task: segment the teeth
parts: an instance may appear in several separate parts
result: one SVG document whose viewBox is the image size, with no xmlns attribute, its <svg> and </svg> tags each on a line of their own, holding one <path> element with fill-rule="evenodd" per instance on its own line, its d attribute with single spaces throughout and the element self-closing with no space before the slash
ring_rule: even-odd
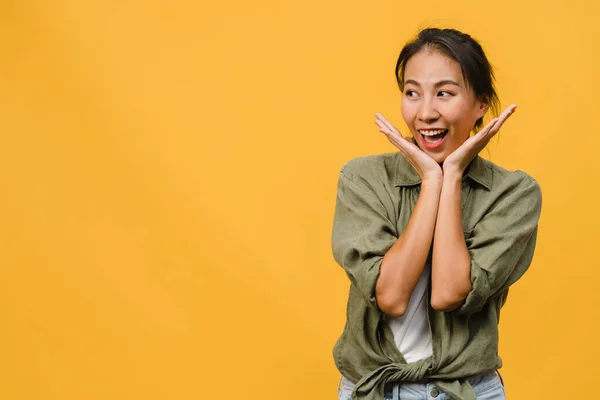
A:
<svg viewBox="0 0 600 400">
<path fill-rule="evenodd" d="M 447 130 L 444 129 L 440 130 L 418 130 L 418 132 L 425 136 L 434 136 L 442 133 L 446 131 Z"/>
</svg>

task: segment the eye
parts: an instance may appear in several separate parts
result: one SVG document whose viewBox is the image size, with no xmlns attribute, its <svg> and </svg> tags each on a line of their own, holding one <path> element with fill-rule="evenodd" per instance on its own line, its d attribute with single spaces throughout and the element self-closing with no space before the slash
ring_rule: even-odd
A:
<svg viewBox="0 0 600 400">
<path fill-rule="evenodd" d="M 409 97 L 416 97 L 417 95 L 417 93 L 413 90 L 406 90 L 405 93 L 406 96 Z"/>
<path fill-rule="evenodd" d="M 453 94 L 447 91 L 440 91 L 439 93 L 438 91 L 438 96 L 443 97 L 449 97 L 453 96 Z"/>
</svg>

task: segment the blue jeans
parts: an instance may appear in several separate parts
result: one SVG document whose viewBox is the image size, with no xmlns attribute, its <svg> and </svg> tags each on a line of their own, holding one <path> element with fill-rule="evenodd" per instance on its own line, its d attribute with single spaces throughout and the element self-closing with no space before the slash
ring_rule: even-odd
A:
<svg viewBox="0 0 600 400">
<path fill-rule="evenodd" d="M 421 383 L 411 382 L 398 384 L 388 383 L 385 387 L 385 396 L 384 400 L 451 400 L 450 396 L 443 392 L 434 385 L 430 383 Z M 488 372 L 468 377 L 467 380 L 472 386 L 478 400 L 505 400 L 504 384 L 499 374 L 494 371 Z M 355 385 L 343 376 L 340 378 L 342 386 L 338 385 L 338 400 L 351 400 L 351 393 Z"/>
</svg>

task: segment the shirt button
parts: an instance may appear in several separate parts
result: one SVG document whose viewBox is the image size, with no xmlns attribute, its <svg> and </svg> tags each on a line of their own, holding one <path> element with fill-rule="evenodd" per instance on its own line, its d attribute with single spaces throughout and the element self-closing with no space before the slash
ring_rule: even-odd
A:
<svg viewBox="0 0 600 400">
<path fill-rule="evenodd" d="M 440 393 L 438 389 L 434 387 L 434 388 L 431 389 L 430 394 L 433 398 L 436 398 Z"/>
</svg>

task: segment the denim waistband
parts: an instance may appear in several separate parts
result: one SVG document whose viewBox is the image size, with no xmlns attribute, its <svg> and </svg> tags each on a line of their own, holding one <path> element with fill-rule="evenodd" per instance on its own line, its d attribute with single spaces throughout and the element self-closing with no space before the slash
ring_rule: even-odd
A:
<svg viewBox="0 0 600 400">
<path fill-rule="evenodd" d="M 390 382 L 385 385 L 385 392 L 386 398 L 390 398 L 395 399 L 399 398 L 400 389 L 405 390 L 427 393 L 430 392 L 434 385 L 427 381 L 421 381 L 419 382 Z M 488 386 L 500 383 L 504 387 L 504 382 L 498 370 L 492 370 L 464 378 L 471 384 L 475 391 L 482 390 L 486 390 Z M 351 390 L 354 388 L 355 384 L 343 376 L 341 376 L 338 385 L 338 389 L 343 388 Z"/>
</svg>

